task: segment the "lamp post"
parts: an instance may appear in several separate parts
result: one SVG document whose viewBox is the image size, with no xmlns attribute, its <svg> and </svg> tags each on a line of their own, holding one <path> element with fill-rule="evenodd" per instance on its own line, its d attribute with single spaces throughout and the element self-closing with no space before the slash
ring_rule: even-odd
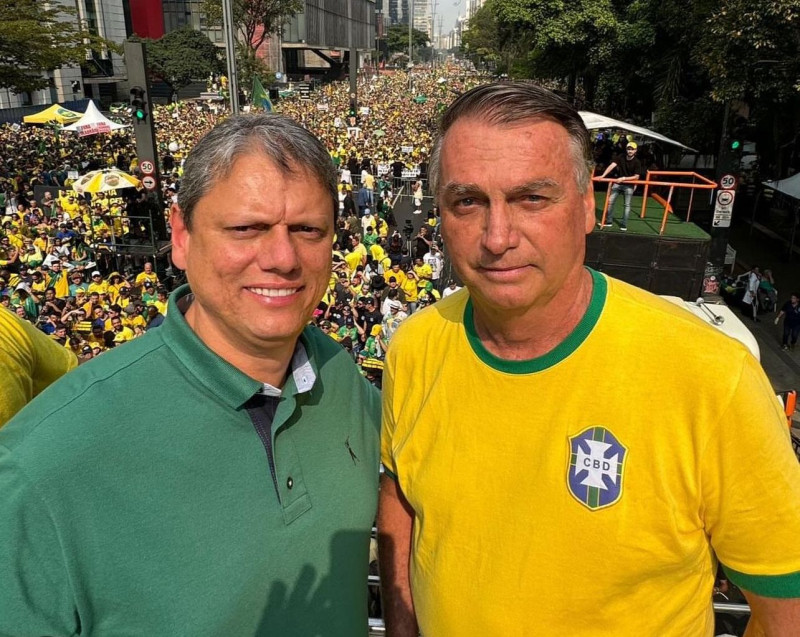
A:
<svg viewBox="0 0 800 637">
<path fill-rule="evenodd" d="M 227 58 L 228 84 L 230 95 L 230 100 L 231 112 L 235 115 L 239 113 L 238 90 L 238 84 L 235 55 L 235 27 L 233 19 L 232 0 L 222 0 L 223 16 L 223 28 L 225 35 L 226 54 Z"/>
</svg>

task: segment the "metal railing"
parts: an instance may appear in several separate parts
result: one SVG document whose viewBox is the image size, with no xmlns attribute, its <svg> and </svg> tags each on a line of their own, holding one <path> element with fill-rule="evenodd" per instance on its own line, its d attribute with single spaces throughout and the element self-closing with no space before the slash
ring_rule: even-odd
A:
<svg viewBox="0 0 800 637">
<path fill-rule="evenodd" d="M 667 222 L 668 216 L 672 211 L 671 203 L 675 189 L 691 189 L 686 221 L 690 220 L 694 194 L 694 190 L 712 190 L 718 187 L 717 183 L 695 172 L 677 171 L 647 171 L 645 179 L 627 180 L 621 183 L 627 186 L 644 185 L 640 218 L 645 219 L 648 196 L 651 196 L 662 205 L 664 209 L 659 235 L 663 235 Z M 601 225 L 605 225 L 608 211 L 610 194 L 613 185 L 620 183 L 616 178 L 600 177 L 593 177 L 592 182 L 608 184 L 601 220 Z M 666 199 L 655 193 L 649 191 L 656 187 L 669 187 L 668 195 Z M 672 181 L 661 181 L 656 177 L 683 177 L 691 180 L 690 182 Z"/>
</svg>

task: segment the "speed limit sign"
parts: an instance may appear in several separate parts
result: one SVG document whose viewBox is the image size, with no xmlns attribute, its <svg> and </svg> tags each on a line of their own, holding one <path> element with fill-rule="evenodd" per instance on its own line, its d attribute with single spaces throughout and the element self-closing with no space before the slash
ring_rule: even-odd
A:
<svg viewBox="0 0 800 637">
<path fill-rule="evenodd" d="M 151 175 L 154 173 L 155 169 L 154 163 L 150 160 L 142 160 L 140 164 L 140 168 L 142 173 L 146 175 Z"/>
<path fill-rule="evenodd" d="M 720 188 L 724 190 L 731 190 L 735 189 L 736 185 L 736 177 L 731 174 L 724 174 L 720 179 Z"/>
<path fill-rule="evenodd" d="M 142 180 L 142 184 L 146 190 L 154 190 L 156 186 L 156 182 L 155 178 L 151 175 L 145 175 Z"/>
</svg>

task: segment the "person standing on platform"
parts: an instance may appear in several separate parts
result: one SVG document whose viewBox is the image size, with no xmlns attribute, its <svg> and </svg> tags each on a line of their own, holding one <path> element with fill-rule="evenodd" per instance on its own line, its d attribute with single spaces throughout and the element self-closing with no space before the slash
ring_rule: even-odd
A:
<svg viewBox="0 0 800 637">
<path fill-rule="evenodd" d="M 624 206 L 623 221 L 620 225 L 620 231 L 627 231 L 628 220 L 630 215 L 632 198 L 636 185 L 627 182 L 643 179 L 644 171 L 643 165 L 637 156 L 638 145 L 632 141 L 628 141 L 625 154 L 620 154 L 614 157 L 612 161 L 599 177 L 604 178 L 615 170 L 615 180 L 611 188 L 608 205 L 606 220 L 602 227 L 612 227 L 615 201 L 621 192 L 624 196 Z"/>
<path fill-rule="evenodd" d="M 589 134 L 574 107 L 547 90 L 531 84 L 496 83 L 465 91 L 443 114 L 431 161 L 432 190 L 441 206 L 443 238 L 464 288 L 404 321 L 392 338 L 384 367 L 381 493 L 377 527 L 386 631 L 392 637 L 517 635 L 596 636 L 713 636 L 712 594 L 718 559 L 751 603 L 752 634 L 797 635 L 800 616 L 800 469 L 790 443 L 785 417 L 759 363 L 744 346 L 664 299 L 584 267 L 586 236 L 596 225 Z"/>
</svg>

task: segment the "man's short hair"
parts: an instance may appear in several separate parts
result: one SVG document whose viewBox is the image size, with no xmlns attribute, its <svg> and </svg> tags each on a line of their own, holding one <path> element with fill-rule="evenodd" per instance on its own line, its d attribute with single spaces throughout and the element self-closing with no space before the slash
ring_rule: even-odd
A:
<svg viewBox="0 0 800 637">
<path fill-rule="evenodd" d="M 434 193 L 438 192 L 440 173 L 441 151 L 446 132 L 461 118 L 472 118 L 494 125 L 507 125 L 539 120 L 552 121 L 562 126 L 568 134 L 575 167 L 575 179 L 580 192 L 585 193 L 590 184 L 593 163 L 590 136 L 579 114 L 570 104 L 550 91 L 534 84 L 519 82 L 500 82 L 478 86 L 460 95 L 443 114 L 431 155 L 429 171 L 430 182 Z"/>
<path fill-rule="evenodd" d="M 335 219 L 338 209 L 338 202 L 336 173 L 327 150 L 319 140 L 294 120 L 284 116 L 273 114 L 232 116 L 211 130 L 193 147 L 186 160 L 180 189 L 178 193 L 178 203 L 187 229 L 191 230 L 192 215 L 197 204 L 214 186 L 218 180 L 224 179 L 229 175 L 236 160 L 241 156 L 252 153 L 262 153 L 286 176 L 294 175 L 305 169 L 330 195 L 332 214 Z"/>
</svg>

